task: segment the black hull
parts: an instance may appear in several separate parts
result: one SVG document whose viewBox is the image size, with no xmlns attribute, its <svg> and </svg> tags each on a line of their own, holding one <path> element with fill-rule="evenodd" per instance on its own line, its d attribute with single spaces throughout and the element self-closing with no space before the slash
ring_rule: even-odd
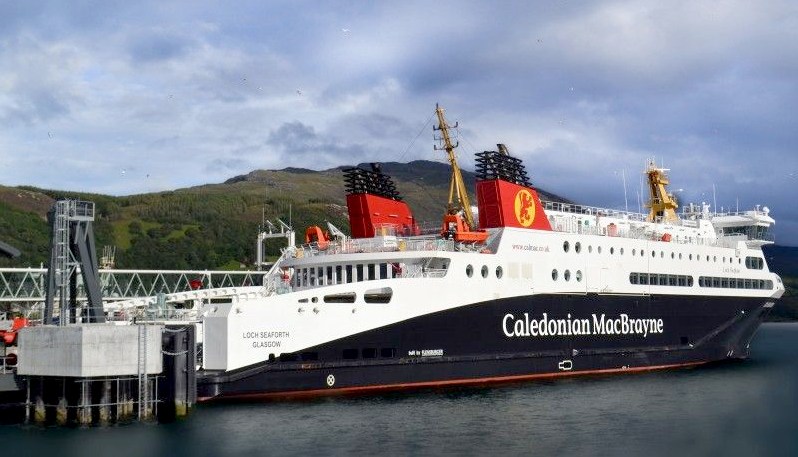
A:
<svg viewBox="0 0 798 457">
<path fill-rule="evenodd" d="M 714 361 L 747 357 L 749 342 L 770 309 L 765 299 L 714 297 L 660 296 L 612 296 L 589 294 L 585 295 L 542 295 L 495 300 L 422 316 L 306 349 L 302 353 L 228 372 L 200 372 L 198 376 L 198 397 L 202 400 L 313 395 L 516 381 L 535 378 L 638 371 L 691 366 Z M 563 335 L 533 335 L 529 328 L 529 320 L 540 320 L 544 314 L 550 320 L 586 320 L 592 325 L 602 314 L 608 318 L 624 315 L 631 318 L 648 320 L 651 325 L 644 334 L 640 332 L 598 333 L 595 325 L 586 332 L 570 326 Z M 344 359 L 343 354 L 355 350 L 358 359 Z M 620 319 L 615 329 L 621 330 Z M 661 318 L 661 329 L 656 325 Z"/>
</svg>

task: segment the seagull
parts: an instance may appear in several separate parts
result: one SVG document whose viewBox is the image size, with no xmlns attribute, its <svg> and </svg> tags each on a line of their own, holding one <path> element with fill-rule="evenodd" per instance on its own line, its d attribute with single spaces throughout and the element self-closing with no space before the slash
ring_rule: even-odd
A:
<svg viewBox="0 0 798 457">
<path fill-rule="evenodd" d="M 296 92 L 300 97 L 302 95 L 302 91 L 299 89 L 297 89 Z"/>
<path fill-rule="evenodd" d="M 126 174 L 126 170 L 124 168 L 121 172 L 122 175 L 124 176 Z"/>
<path fill-rule="evenodd" d="M 50 138 L 52 138 L 52 133 L 50 132 L 48 132 L 48 138 L 52 139 Z"/>
<path fill-rule="evenodd" d="M 346 34 L 350 33 L 350 29 L 346 28 L 342 28 L 341 31 Z"/>
</svg>

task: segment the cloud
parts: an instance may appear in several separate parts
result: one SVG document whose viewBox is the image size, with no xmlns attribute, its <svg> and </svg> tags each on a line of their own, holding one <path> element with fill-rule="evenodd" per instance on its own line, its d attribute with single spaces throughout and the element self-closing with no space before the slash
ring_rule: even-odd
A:
<svg viewBox="0 0 798 457">
<path fill-rule="evenodd" d="M 798 235 L 786 228 L 798 224 L 798 208 L 790 200 L 796 181 L 787 175 L 798 170 L 798 114 L 798 5 L 787 0 L 752 4 L 738 1 L 676 2 L 614 0 L 598 2 L 508 2 L 498 6 L 482 2 L 315 3 L 307 1 L 241 2 L 234 10 L 211 2 L 174 3 L 152 2 L 11 2 L 0 10 L 0 122 L 7 127 L 0 139 L 0 182 L 123 194 L 218 182 L 253 168 L 323 168 L 359 162 L 444 158 L 433 150 L 432 109 L 440 101 L 451 124 L 460 121 L 458 154 L 463 167 L 474 167 L 472 154 L 503 142 L 526 163 L 535 184 L 586 204 L 625 206 L 618 171 L 625 170 L 629 206 L 636 206 L 639 175 L 648 157 L 664 160 L 685 201 L 707 199 L 714 182 L 719 206 L 767 204 L 776 218 L 778 240 L 798 245 Z"/>
</svg>

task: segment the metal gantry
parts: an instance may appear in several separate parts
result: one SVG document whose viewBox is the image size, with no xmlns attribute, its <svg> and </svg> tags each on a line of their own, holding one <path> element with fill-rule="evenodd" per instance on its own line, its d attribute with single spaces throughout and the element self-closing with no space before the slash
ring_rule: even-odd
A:
<svg viewBox="0 0 798 457">
<path fill-rule="evenodd" d="M 228 287 L 261 286 L 267 271 L 225 271 L 203 270 L 132 270 L 100 269 L 99 273 L 104 303 L 129 299 L 205 289 Z M 0 303 L 27 305 L 34 309 L 45 301 L 47 278 L 47 268 L 0 268 Z M 79 275 L 77 287 L 79 301 L 86 301 L 86 291 Z"/>
</svg>

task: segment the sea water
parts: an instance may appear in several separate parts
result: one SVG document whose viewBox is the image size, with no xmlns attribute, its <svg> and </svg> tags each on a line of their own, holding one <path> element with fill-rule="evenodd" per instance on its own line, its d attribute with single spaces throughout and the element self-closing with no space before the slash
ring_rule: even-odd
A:
<svg viewBox="0 0 798 457">
<path fill-rule="evenodd" d="M 337 397 L 305 401 L 209 405 L 198 405 L 187 419 L 171 424 L 142 424 L 76 429 L 27 426 L 0 426 L 0 448 L 4 455 L 94 456 L 240 456 L 287 455 L 607 455 L 674 456 L 695 455 L 744 456 L 771 455 L 798 456 L 798 324 L 765 324 L 755 336 L 749 360 L 687 369 L 636 374 L 582 377 L 477 388 L 442 389 L 356 397 Z"/>
</svg>

